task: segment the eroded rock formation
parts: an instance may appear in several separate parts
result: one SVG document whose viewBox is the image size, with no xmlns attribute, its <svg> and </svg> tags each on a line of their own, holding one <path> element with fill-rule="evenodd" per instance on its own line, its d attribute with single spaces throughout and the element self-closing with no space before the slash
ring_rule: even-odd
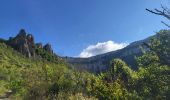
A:
<svg viewBox="0 0 170 100">
<path fill-rule="evenodd" d="M 35 44 L 33 35 L 31 34 L 27 34 L 24 29 L 21 29 L 16 37 L 12 38 L 14 37 L 10 37 L 9 41 L 8 39 L 8 44 L 10 45 L 15 49 L 24 55 L 28 57 L 35 57 L 36 55 L 36 48 L 41 49 L 43 49 L 51 54 L 53 54 L 53 51 L 50 44 L 47 44 L 43 47 L 42 43 L 39 43 Z"/>
<path fill-rule="evenodd" d="M 49 43 L 47 44 L 43 47 L 43 49 L 52 54 L 53 54 L 53 51 L 51 45 Z"/>
</svg>

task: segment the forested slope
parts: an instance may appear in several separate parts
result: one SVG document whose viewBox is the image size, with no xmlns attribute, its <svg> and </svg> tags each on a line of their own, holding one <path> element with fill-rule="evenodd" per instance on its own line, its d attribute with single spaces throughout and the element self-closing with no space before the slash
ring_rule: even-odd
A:
<svg viewBox="0 0 170 100">
<path fill-rule="evenodd" d="M 83 71 L 74 70 L 69 67 L 62 59 L 58 58 L 52 59 L 53 57 L 44 51 L 40 51 L 40 55 L 43 55 L 43 57 L 37 58 L 30 58 L 16 51 L 10 46 L 6 45 L 5 41 L 1 40 L 0 45 L 0 99 L 10 98 L 15 100 L 49 100 L 53 99 L 66 100 L 93 100 L 97 99 L 101 100 L 128 99 L 138 99 L 144 100 L 149 99 L 156 100 L 154 99 L 169 100 L 170 98 L 170 66 L 169 62 L 170 56 L 170 30 L 162 30 L 156 34 L 156 36 L 151 39 L 149 43 L 142 42 L 149 49 L 147 50 L 140 48 L 143 52 L 142 56 L 136 58 L 136 67 L 139 69 L 135 70 L 131 69 L 126 63 L 120 59 L 113 58 L 108 65 L 108 70 L 105 72 L 97 74 L 94 74 Z"/>
</svg>

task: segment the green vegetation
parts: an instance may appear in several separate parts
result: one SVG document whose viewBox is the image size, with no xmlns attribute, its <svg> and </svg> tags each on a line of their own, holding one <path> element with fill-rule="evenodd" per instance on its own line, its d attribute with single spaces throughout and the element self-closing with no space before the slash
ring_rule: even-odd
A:
<svg viewBox="0 0 170 100">
<path fill-rule="evenodd" d="M 136 58 L 138 66 L 138 70 L 135 71 L 130 68 L 125 62 L 120 59 L 113 59 L 110 64 L 110 67 L 107 72 L 101 73 L 98 75 L 86 72 L 81 72 L 70 69 L 65 62 L 58 58 L 49 54 L 44 51 L 37 49 L 38 54 L 42 55 L 43 59 L 29 59 L 14 50 L 1 41 L 0 46 L 0 97 L 4 96 L 8 91 L 12 91 L 12 94 L 7 98 L 26 100 L 48 100 L 54 99 L 65 100 L 96 100 L 94 99 L 104 100 L 135 99 L 140 100 L 151 99 L 155 100 L 160 99 L 170 99 L 170 60 L 170 32 L 166 30 L 161 30 L 163 31 L 158 32 L 155 37 L 151 40 L 149 44 L 144 43 L 150 50 L 145 51 L 143 56 Z"/>
<path fill-rule="evenodd" d="M 83 87 L 82 86 L 85 82 L 84 83 L 84 78 L 86 73 L 79 73 L 69 69 L 68 68 L 65 63 L 65 62 L 59 59 L 54 62 L 50 62 L 44 59 L 29 59 L 11 48 L 4 43 L 0 43 L 0 93 L 0 97 L 6 95 L 8 91 L 12 91 L 12 95 L 10 95 L 10 98 L 15 99 L 21 99 L 32 100 L 37 99 L 39 100 L 57 98 L 57 99 L 72 98 L 87 98 L 86 96 L 82 95 L 81 91 Z"/>
<path fill-rule="evenodd" d="M 149 51 L 145 52 L 143 56 L 137 58 L 138 68 L 140 68 L 136 71 L 131 70 L 129 66 L 126 65 L 126 63 L 119 59 L 115 59 L 111 62 L 111 66 L 108 72 L 104 73 L 100 75 L 95 78 L 94 77 L 89 81 L 88 90 L 89 91 L 91 95 L 95 96 L 95 97 L 103 100 L 124 99 L 154 99 L 152 100 L 159 99 L 170 99 L 170 73 L 169 58 L 168 60 L 170 50 L 169 46 L 170 40 L 170 36 L 169 31 L 165 30 L 161 30 L 153 39 L 152 38 L 149 44 L 146 45 L 151 49 Z"/>
<path fill-rule="evenodd" d="M 47 60 L 48 61 L 57 63 L 59 59 L 57 58 L 58 57 L 48 52 L 41 48 L 37 48 L 36 46 L 36 50 L 35 50 L 37 55 L 41 56 L 42 58 Z"/>
</svg>

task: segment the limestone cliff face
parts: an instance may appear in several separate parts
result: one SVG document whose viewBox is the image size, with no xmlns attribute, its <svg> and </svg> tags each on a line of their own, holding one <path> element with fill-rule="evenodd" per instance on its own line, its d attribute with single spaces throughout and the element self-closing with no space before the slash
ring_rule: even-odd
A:
<svg viewBox="0 0 170 100">
<path fill-rule="evenodd" d="M 129 65 L 130 65 L 133 70 L 137 69 L 136 65 L 135 56 L 139 56 L 142 55 L 142 51 L 140 47 L 143 45 L 143 42 L 149 42 L 150 38 L 147 38 L 147 39 L 131 43 L 131 44 L 124 48 L 119 50 L 110 52 L 103 54 L 87 58 L 74 58 L 68 57 L 64 58 L 66 61 L 73 65 L 76 69 L 83 70 L 87 70 L 91 72 L 99 73 L 105 71 L 109 68 L 110 64 L 110 62 L 112 59 L 119 58 L 123 60 Z M 146 47 L 145 49 L 147 49 Z"/>
<path fill-rule="evenodd" d="M 17 36 L 13 38 L 10 38 L 8 44 L 9 42 L 9 46 L 10 45 L 15 49 L 28 57 L 34 56 L 33 57 L 35 56 L 34 45 L 34 40 L 33 36 L 29 34 L 27 35 L 25 31 L 26 30 L 21 29 Z"/>
<path fill-rule="evenodd" d="M 16 37 L 12 38 L 14 37 L 10 37 L 10 38 L 7 43 L 11 46 L 16 50 L 23 54 L 24 55 L 28 57 L 35 57 L 37 56 L 36 52 L 36 48 L 43 49 L 51 54 L 53 54 L 53 51 L 50 44 L 47 44 L 43 47 L 42 43 L 39 43 L 35 44 L 33 35 L 31 34 L 27 34 L 24 29 L 21 29 Z"/>
</svg>

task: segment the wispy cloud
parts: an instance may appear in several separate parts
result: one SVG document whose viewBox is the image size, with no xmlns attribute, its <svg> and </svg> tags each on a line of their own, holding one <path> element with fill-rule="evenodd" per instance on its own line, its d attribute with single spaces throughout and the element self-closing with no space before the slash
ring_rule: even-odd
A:
<svg viewBox="0 0 170 100">
<path fill-rule="evenodd" d="M 116 42 L 109 40 L 111 41 L 108 41 L 100 43 L 100 42 L 95 45 L 90 45 L 82 51 L 79 55 L 80 56 L 78 57 L 85 58 L 93 56 L 100 54 L 106 53 L 111 51 L 115 51 L 116 50 L 121 49 L 128 45 L 127 43 L 114 43 Z"/>
</svg>

